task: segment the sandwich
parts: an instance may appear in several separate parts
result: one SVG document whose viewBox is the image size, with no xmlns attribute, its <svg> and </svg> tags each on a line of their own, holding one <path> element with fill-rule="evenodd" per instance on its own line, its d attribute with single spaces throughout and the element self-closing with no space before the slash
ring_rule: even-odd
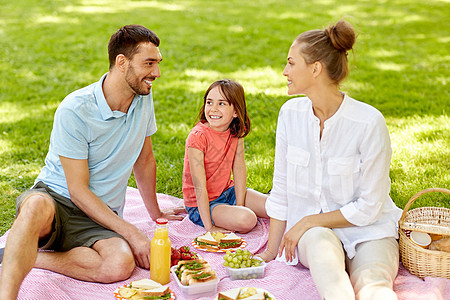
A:
<svg viewBox="0 0 450 300">
<path fill-rule="evenodd" d="M 176 273 L 177 275 L 185 270 L 201 270 L 207 267 L 210 267 L 209 263 L 202 259 L 197 259 L 193 260 L 182 260 L 178 262 L 177 267 Z"/>
<path fill-rule="evenodd" d="M 144 290 L 138 289 L 136 295 L 137 295 L 143 299 L 170 299 L 171 295 L 170 290 L 168 286 L 163 286 L 156 288 L 152 289 L 148 289 Z"/>
<path fill-rule="evenodd" d="M 215 250 L 219 250 L 219 241 L 218 241 L 212 236 L 211 232 L 206 232 L 204 235 L 197 237 L 194 241 L 199 247 L 207 249 Z"/>
<path fill-rule="evenodd" d="M 175 272 L 179 280 L 182 285 L 188 285 L 186 286 L 217 280 L 216 274 L 210 267 L 209 263 L 202 259 L 198 259 L 194 260 L 179 261 L 177 268 Z"/>
<path fill-rule="evenodd" d="M 131 282 L 131 287 L 133 288 L 146 290 L 149 289 L 149 290 L 152 289 L 157 288 L 162 286 L 161 284 L 157 282 L 147 278 L 145 278 L 143 279 Z"/>
<path fill-rule="evenodd" d="M 128 286 L 119 288 L 118 292 L 121 297 L 127 299 L 139 300 L 142 299 L 171 299 L 171 292 L 168 286 L 164 286 L 159 283 L 147 278 L 131 282 Z"/>
<path fill-rule="evenodd" d="M 189 286 L 203 283 L 212 281 L 217 280 L 217 277 L 215 271 L 201 271 L 200 273 L 187 275 L 186 278 L 188 281 L 187 285 L 189 285 Z"/>
<path fill-rule="evenodd" d="M 180 275 L 181 277 L 179 278 L 182 285 L 189 285 L 189 281 L 192 276 L 198 276 L 204 273 L 205 272 L 210 272 L 212 271 L 210 267 L 208 266 L 198 270 L 185 270 L 180 273 L 182 275 Z"/>
<path fill-rule="evenodd" d="M 220 249 L 235 248 L 240 247 L 243 241 L 242 238 L 241 238 L 234 233 L 229 233 L 224 237 L 220 239 L 219 247 Z"/>
<path fill-rule="evenodd" d="M 219 292 L 218 296 L 218 300 L 234 300 L 238 299 L 240 293 L 240 289 L 234 289 L 226 291 L 223 292 Z"/>
<path fill-rule="evenodd" d="M 240 237 L 233 233 L 224 234 L 213 236 L 212 232 L 208 232 L 203 235 L 196 238 L 194 241 L 200 248 L 215 250 L 224 249 L 235 248 L 240 247 L 243 241 Z"/>
</svg>

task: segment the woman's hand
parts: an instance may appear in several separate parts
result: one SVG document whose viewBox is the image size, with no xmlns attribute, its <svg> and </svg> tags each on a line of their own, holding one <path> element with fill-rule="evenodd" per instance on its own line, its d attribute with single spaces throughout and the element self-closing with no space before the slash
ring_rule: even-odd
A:
<svg viewBox="0 0 450 300">
<path fill-rule="evenodd" d="M 305 221 L 306 217 L 299 221 L 284 235 L 280 245 L 278 255 L 281 256 L 284 248 L 285 252 L 286 261 L 291 262 L 295 257 L 295 250 L 301 237 L 307 230 L 311 228 L 311 227 L 307 225 Z"/>
<path fill-rule="evenodd" d="M 277 254 L 276 252 L 273 252 L 267 249 L 267 250 L 262 253 L 255 255 L 260 258 L 264 261 L 267 262 L 271 261 L 276 258 Z"/>
</svg>

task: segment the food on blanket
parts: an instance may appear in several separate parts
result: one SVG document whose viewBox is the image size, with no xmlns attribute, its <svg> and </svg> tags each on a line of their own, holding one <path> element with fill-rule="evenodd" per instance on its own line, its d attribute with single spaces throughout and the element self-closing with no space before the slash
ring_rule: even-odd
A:
<svg viewBox="0 0 450 300">
<path fill-rule="evenodd" d="M 233 289 L 231 290 L 226 291 L 222 292 L 219 292 L 218 296 L 218 300 L 234 300 L 238 299 L 238 297 L 240 293 L 240 289 Z"/>
<path fill-rule="evenodd" d="M 170 298 L 171 295 L 170 290 L 168 286 L 161 286 L 161 287 L 149 290 L 142 290 L 138 289 L 137 291 L 137 295 L 141 297 L 143 298 L 141 299 L 166 299 Z"/>
<path fill-rule="evenodd" d="M 176 272 L 175 273 L 182 285 L 186 285 L 189 286 L 197 284 L 202 283 L 213 281 L 217 279 L 216 273 L 212 270 L 208 262 L 202 259 L 198 259 L 194 260 L 185 260 L 179 261 Z"/>
<path fill-rule="evenodd" d="M 132 281 L 130 285 L 131 285 L 132 288 L 141 289 L 152 289 L 157 288 L 162 286 L 161 284 L 153 280 L 146 278 L 143 279 L 135 281 Z"/>
<path fill-rule="evenodd" d="M 219 233 L 214 233 L 208 232 L 194 239 L 194 242 L 201 248 L 215 250 L 232 248 L 236 248 L 240 246 L 243 242 L 242 238 L 233 233 L 223 234 L 223 238 Z"/>
<path fill-rule="evenodd" d="M 187 246 L 183 246 L 178 248 L 171 247 L 171 266 L 177 265 L 180 260 L 186 260 L 199 259 L 198 254 L 190 250 L 191 249 Z"/>
<path fill-rule="evenodd" d="M 211 274 L 212 271 L 210 267 L 204 267 L 204 268 L 197 270 L 184 270 L 181 274 L 181 276 L 180 281 L 182 285 L 189 285 L 189 280 L 193 278 L 194 276 L 197 277 L 202 275 L 204 279 L 208 278 L 209 277 L 208 274 Z"/>
<path fill-rule="evenodd" d="M 242 299 L 251 300 L 268 300 L 273 299 L 268 293 L 260 289 L 252 288 L 254 287 L 250 287 L 248 288 L 237 288 L 223 292 L 219 292 L 217 299 L 220 300 L 238 300 Z"/>
<path fill-rule="evenodd" d="M 119 288 L 118 293 L 122 298 L 135 300 L 148 299 L 171 299 L 171 292 L 168 286 L 164 286 L 150 279 L 140 279 L 142 280 L 132 281 L 128 286 Z"/>
<path fill-rule="evenodd" d="M 430 250 L 434 250 L 441 251 L 450 252 L 450 237 L 448 236 L 441 239 L 433 241 L 430 245 L 429 248 Z"/>
<path fill-rule="evenodd" d="M 411 231 L 410 236 L 411 241 L 415 244 L 423 248 L 427 248 L 430 244 L 431 242 L 431 238 L 429 234 L 427 233 L 416 231 Z"/>
<path fill-rule="evenodd" d="M 218 231 L 214 231 L 216 232 L 212 232 L 211 234 L 214 238 L 216 241 L 220 242 L 220 240 L 226 236 L 226 234 L 222 232 Z"/>
<path fill-rule="evenodd" d="M 247 250 L 238 249 L 235 253 L 230 252 L 232 251 L 227 251 L 227 254 L 223 257 L 224 259 L 223 265 L 225 266 L 228 274 L 234 280 L 241 280 L 250 279 L 263 278 L 266 264 L 258 257 L 254 257 L 252 253 Z"/>
<path fill-rule="evenodd" d="M 224 259 L 223 266 L 233 268 L 240 268 L 259 267 L 261 264 L 261 260 L 257 258 L 254 258 L 252 253 L 251 252 L 247 250 L 237 249 L 236 252 L 232 253 L 231 251 L 227 251 L 226 255 L 222 258 Z"/>
<path fill-rule="evenodd" d="M 125 287 L 120 287 L 118 291 L 119 295 L 124 298 L 129 299 L 137 293 L 137 289 Z"/>
</svg>

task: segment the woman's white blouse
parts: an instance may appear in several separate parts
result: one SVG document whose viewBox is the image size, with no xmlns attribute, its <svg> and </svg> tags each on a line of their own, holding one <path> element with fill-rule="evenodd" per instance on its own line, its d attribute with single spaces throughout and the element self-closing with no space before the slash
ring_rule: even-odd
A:
<svg viewBox="0 0 450 300">
<path fill-rule="evenodd" d="M 358 243 L 387 237 L 397 237 L 397 224 L 402 212 L 393 202 L 389 195 L 390 187 L 389 169 L 392 152 L 388 130 L 384 118 L 380 112 L 370 105 L 357 101 L 345 95 L 342 104 L 336 113 L 324 123 L 324 128 L 320 139 L 320 121 L 313 113 L 311 101 L 307 97 L 295 98 L 286 102 L 280 110 L 277 127 L 273 185 L 271 193 L 266 203 L 266 209 L 269 216 L 279 220 L 287 221 L 286 232 L 305 216 L 339 209 L 343 215 L 354 227 L 333 229 L 340 239 L 349 258 L 355 256 L 355 248 Z M 277 259 L 285 261 L 284 255 Z M 298 252 L 296 260 L 290 264 L 297 264 Z"/>
</svg>

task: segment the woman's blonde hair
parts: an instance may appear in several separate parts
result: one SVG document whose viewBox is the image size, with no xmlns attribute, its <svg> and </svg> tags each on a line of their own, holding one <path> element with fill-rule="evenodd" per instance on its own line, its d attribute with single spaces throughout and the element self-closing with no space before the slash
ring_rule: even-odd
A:
<svg viewBox="0 0 450 300">
<path fill-rule="evenodd" d="M 317 61 L 322 63 L 330 79 L 336 84 L 338 84 L 348 76 L 349 72 L 347 56 L 348 51 L 352 50 L 356 39 L 355 32 L 351 24 L 344 20 L 339 20 L 335 25 L 331 25 L 327 28 L 323 30 L 310 30 L 301 34 L 295 39 L 294 43 L 300 45 L 300 51 L 306 62 L 308 65 Z"/>
</svg>

